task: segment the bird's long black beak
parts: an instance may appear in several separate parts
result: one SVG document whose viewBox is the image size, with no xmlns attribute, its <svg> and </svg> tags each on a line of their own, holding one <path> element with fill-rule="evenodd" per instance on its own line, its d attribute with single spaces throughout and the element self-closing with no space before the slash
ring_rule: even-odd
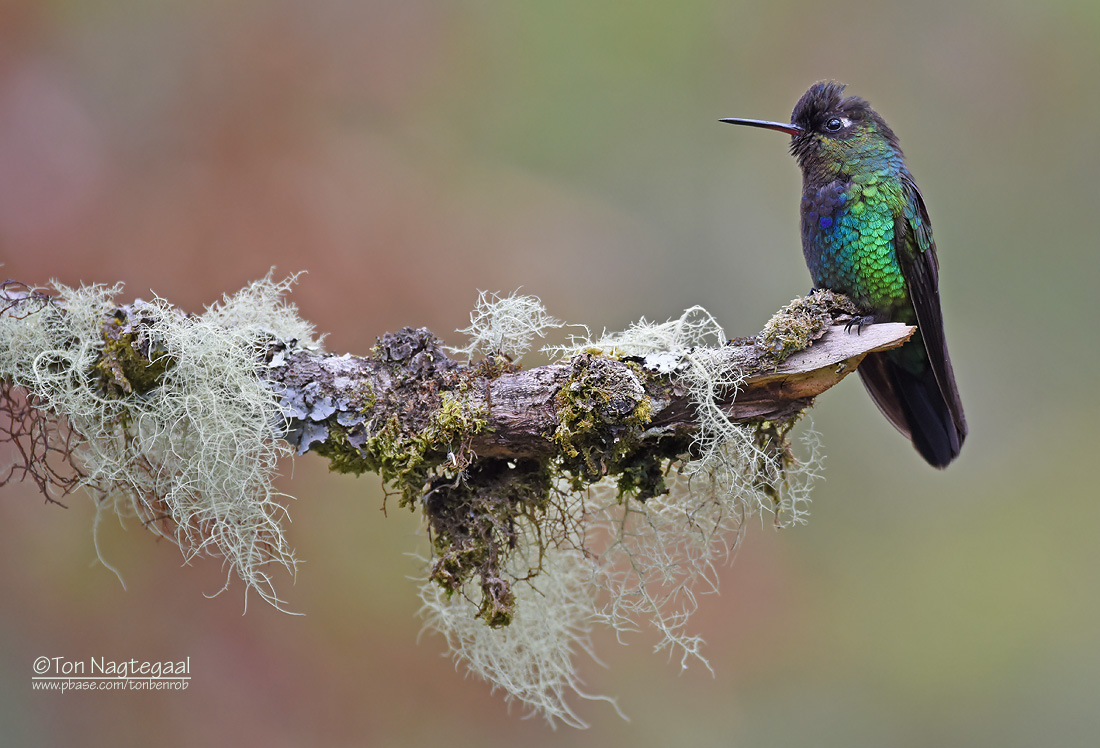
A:
<svg viewBox="0 0 1100 748">
<path fill-rule="evenodd" d="M 749 126 L 773 130 L 789 134 L 793 137 L 803 133 L 803 128 L 793 124 L 740 118 L 725 118 L 718 121 L 732 124 Z"/>
</svg>

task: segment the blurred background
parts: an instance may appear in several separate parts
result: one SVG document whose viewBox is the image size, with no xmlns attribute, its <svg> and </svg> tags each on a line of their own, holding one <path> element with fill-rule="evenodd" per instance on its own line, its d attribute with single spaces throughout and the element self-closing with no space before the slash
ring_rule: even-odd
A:
<svg viewBox="0 0 1100 748">
<path fill-rule="evenodd" d="M 334 351 L 366 352 L 382 332 L 422 324 L 454 343 L 479 290 L 537 293 L 556 317 L 617 330 L 641 316 L 662 320 L 702 303 L 735 335 L 753 335 L 777 308 L 811 287 L 798 240 L 799 175 L 783 136 L 719 125 L 728 115 L 784 120 L 810 82 L 835 77 L 871 102 L 897 131 L 929 204 L 939 244 L 946 328 L 972 432 L 960 460 L 944 473 L 930 469 L 880 415 L 854 378 L 822 396 L 811 414 L 828 456 L 808 526 L 781 532 L 755 524 L 694 621 L 715 673 L 651 655 L 652 637 L 595 639 L 604 666 L 581 663 L 588 690 L 615 696 L 629 723 L 600 702 L 578 706 L 592 729 L 552 731 L 454 669 L 438 636 L 419 636 L 412 556 L 427 549 L 414 515 L 383 506 L 378 478 L 331 475 L 315 456 L 286 463 L 283 489 L 292 494 L 290 538 L 305 564 L 277 587 L 297 616 L 283 615 L 253 598 L 245 616 L 242 584 L 213 599 L 226 574 L 215 559 L 180 568 L 180 551 L 137 527 L 102 521 L 98 543 L 127 586 L 95 560 L 92 501 L 74 496 L 67 510 L 45 505 L 28 485 L 0 489 L 0 725 L 6 745 L 663 746 L 674 745 L 969 746 L 1095 745 L 1100 727 L 1097 442 L 1097 168 L 1100 164 L 1100 5 L 1091 0 L 1033 2 L 809 3 L 444 0 L 0 0 L 0 275 L 34 283 L 126 283 L 123 300 L 158 294 L 193 312 L 267 273 L 307 270 L 292 298 Z M 31 661 L 37 656 L 192 661 L 187 692 L 32 693 Z"/>
</svg>

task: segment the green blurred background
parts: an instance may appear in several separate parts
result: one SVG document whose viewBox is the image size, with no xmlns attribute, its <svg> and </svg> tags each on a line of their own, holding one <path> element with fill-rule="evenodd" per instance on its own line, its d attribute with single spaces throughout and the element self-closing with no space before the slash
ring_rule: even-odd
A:
<svg viewBox="0 0 1100 748">
<path fill-rule="evenodd" d="M 715 674 L 650 654 L 653 638 L 596 636 L 604 666 L 582 663 L 587 688 L 617 697 L 629 723 L 600 703 L 579 706 L 591 730 L 549 729 L 454 669 L 438 636 L 417 637 L 414 554 L 427 548 L 413 515 L 382 511 L 378 479 L 333 475 L 313 456 L 286 463 L 284 489 L 294 495 L 290 536 L 305 564 L 278 587 L 298 617 L 281 614 L 253 599 L 244 617 L 241 584 L 212 600 L 226 573 L 214 559 L 184 569 L 173 545 L 105 518 L 98 542 L 128 587 L 95 561 L 92 501 L 74 496 L 67 511 L 47 505 L 26 485 L 0 490 L 0 731 L 5 745 L 532 745 L 1093 746 L 1100 737 L 1100 659 L 1096 484 L 1098 337 L 1097 167 L 1100 163 L 1100 5 L 1094 0 L 877 3 L 422 0 L 98 0 L 1 0 L 0 34 L 0 274 L 33 283 L 126 282 L 125 299 L 156 293 L 193 311 L 267 272 L 307 270 L 293 298 L 335 351 L 365 352 L 387 330 L 423 324 L 454 342 L 480 289 L 537 293 L 557 317 L 612 329 L 705 304 L 733 335 L 754 334 L 777 307 L 810 288 L 797 233 L 799 175 L 782 136 L 724 127 L 719 116 L 784 119 L 808 83 L 831 76 L 870 100 L 899 133 L 936 225 L 948 335 L 972 431 L 960 460 L 944 473 L 928 468 L 882 418 L 854 378 L 822 397 L 812 415 L 828 458 L 808 526 L 781 532 L 755 524 L 695 620 Z M 31 662 L 37 656 L 192 661 L 192 685 L 185 693 L 32 693 Z"/>
</svg>

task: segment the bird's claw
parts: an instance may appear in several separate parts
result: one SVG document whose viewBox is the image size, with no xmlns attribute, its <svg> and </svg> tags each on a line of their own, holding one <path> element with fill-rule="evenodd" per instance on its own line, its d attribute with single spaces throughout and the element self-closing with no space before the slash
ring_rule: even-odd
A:
<svg viewBox="0 0 1100 748">
<path fill-rule="evenodd" d="M 852 328 L 855 327 L 857 335 L 861 334 L 862 326 L 873 324 L 875 321 L 874 315 L 865 315 L 863 316 L 855 316 L 848 320 L 845 325 L 845 332 L 850 333 Z"/>
</svg>

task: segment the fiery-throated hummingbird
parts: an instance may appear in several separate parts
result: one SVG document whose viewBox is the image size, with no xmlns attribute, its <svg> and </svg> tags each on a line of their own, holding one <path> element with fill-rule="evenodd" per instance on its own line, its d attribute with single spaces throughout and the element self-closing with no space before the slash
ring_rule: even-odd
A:
<svg viewBox="0 0 1100 748">
<path fill-rule="evenodd" d="M 909 342 L 897 349 L 868 355 L 857 368 L 863 383 L 880 410 L 930 464 L 943 469 L 957 456 L 968 431 L 945 340 L 938 288 L 938 261 L 926 204 L 904 161 L 897 137 L 883 119 L 861 98 L 843 96 L 844 85 L 832 81 L 815 83 L 796 104 L 789 124 L 731 117 L 723 122 L 775 130 L 791 135 L 790 150 L 802 170 L 801 228 L 803 251 L 815 287 L 846 294 L 865 315 L 855 321 L 855 328 L 871 322 L 896 321 L 918 326 Z"/>
</svg>

